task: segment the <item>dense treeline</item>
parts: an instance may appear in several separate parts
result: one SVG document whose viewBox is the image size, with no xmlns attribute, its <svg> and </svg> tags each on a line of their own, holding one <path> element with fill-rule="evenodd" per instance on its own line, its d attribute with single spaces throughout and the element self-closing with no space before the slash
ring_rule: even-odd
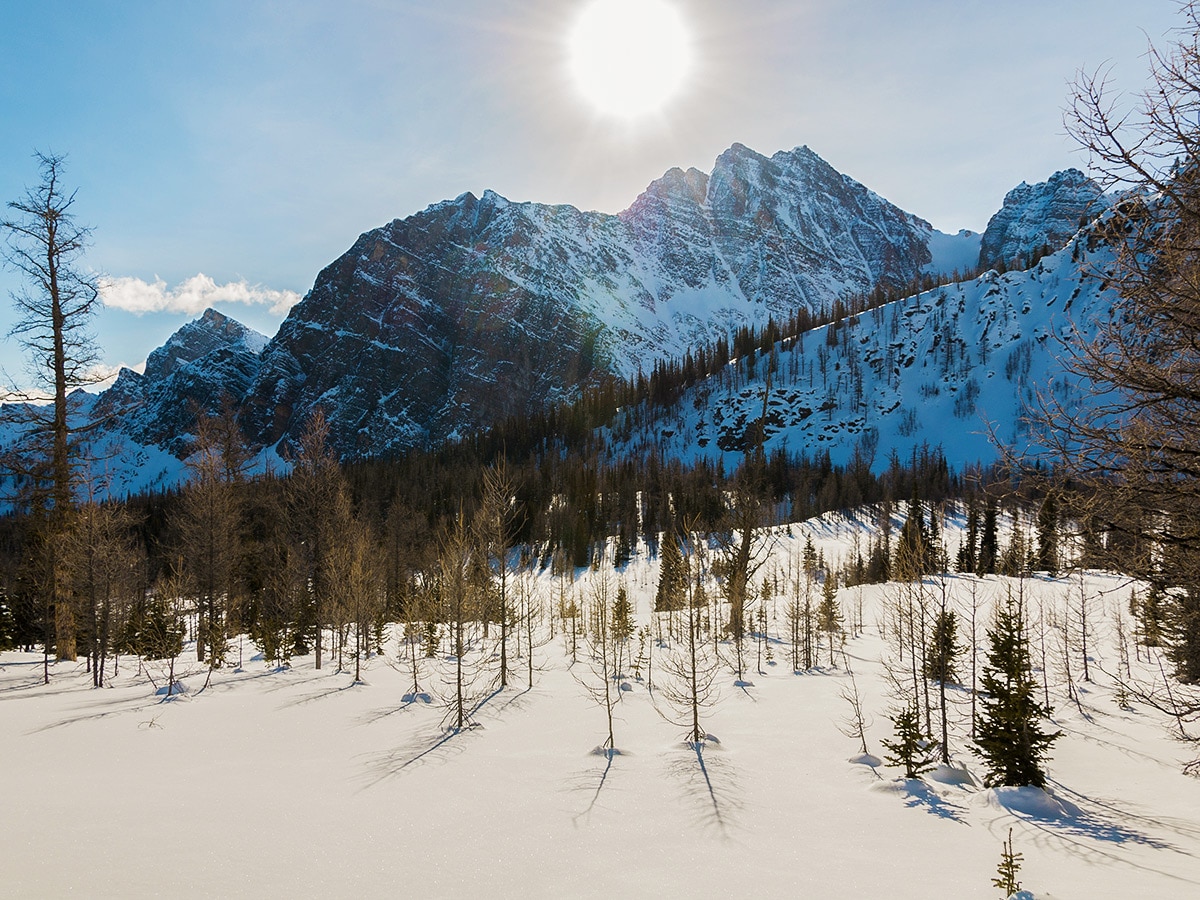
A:
<svg viewBox="0 0 1200 900">
<path fill-rule="evenodd" d="M 705 459 L 689 464 L 657 457 L 603 462 L 586 440 L 573 450 L 568 440 L 544 441 L 534 453 L 494 452 L 492 437 L 340 466 L 326 447 L 327 427 L 318 415 L 296 449 L 290 475 L 246 478 L 246 456 L 228 412 L 202 421 L 187 486 L 115 502 L 79 504 L 59 568 L 86 573 L 70 576 L 77 651 L 95 662 L 100 683 L 104 656 L 120 646 L 134 652 L 140 643 L 170 641 L 162 604 L 168 602 L 191 618 L 199 659 L 219 658 L 232 634 L 256 635 L 266 652 L 315 650 L 323 628 L 359 624 L 369 630 L 357 596 L 333 599 L 354 576 L 369 583 L 371 623 L 405 620 L 407 603 L 421 591 L 454 523 L 476 521 L 488 503 L 487 475 L 503 469 L 508 494 L 504 543 L 521 547 L 534 565 L 568 567 L 593 566 L 603 554 L 620 566 L 640 543 L 655 554 L 662 534 L 684 521 L 712 535 L 802 519 L 830 510 L 916 498 L 935 504 L 961 494 L 964 485 L 937 450 L 927 449 L 876 474 L 857 456 L 848 466 L 834 466 L 827 453 L 751 455 L 733 473 Z M 38 571 L 42 523 L 37 515 L 9 515 L 0 528 L 6 644 L 63 651 L 48 604 L 38 600 L 45 573 Z M 753 494 L 754 520 L 741 523 L 731 515 L 732 498 Z M 125 597 L 120 615 L 110 601 L 115 593 Z M 112 571 L 95 572 L 97 559 Z M 103 590 L 93 580 L 108 579 Z"/>
<path fill-rule="evenodd" d="M 651 416 L 655 407 L 674 402 L 686 387 L 735 365 L 753 368 L 755 359 L 815 328 L 838 323 L 939 282 L 928 276 L 898 292 L 881 289 L 755 329 L 751 326 L 626 381 L 611 379 L 585 391 L 577 401 L 501 422 L 488 431 L 432 449 L 416 449 L 390 459 L 360 459 L 339 467 L 326 447 L 327 429 L 319 413 L 292 452 L 294 468 L 289 476 L 245 477 L 247 455 L 230 405 L 200 422 L 187 486 L 110 503 L 86 503 L 52 526 L 37 514 L 4 518 L 0 541 L 6 581 L 0 586 L 0 645 L 44 648 L 63 659 L 85 654 L 101 685 L 106 654 L 119 651 L 170 654 L 188 621 L 199 660 L 220 663 L 234 634 L 250 635 L 269 658 L 330 650 L 320 643 L 330 629 L 339 655 L 348 639 L 411 617 L 415 605 L 427 606 L 449 533 L 481 518 L 487 505 L 487 475 L 502 469 L 509 494 L 503 545 L 522 548 L 529 563 L 562 569 L 595 565 L 605 553 L 620 567 L 640 543 L 651 553 L 683 522 L 727 545 L 734 534 L 872 503 L 887 512 L 907 500 L 936 506 L 963 495 L 967 482 L 978 487 L 1007 480 L 1002 472 L 952 473 L 940 451 L 928 447 L 877 472 L 859 452 L 844 466 L 834 465 L 828 453 L 763 452 L 750 429 L 744 461 L 733 471 L 704 458 L 687 464 L 652 452 L 617 456 L 605 444 L 605 429 L 620 409 L 640 406 Z M 885 579 L 891 572 L 890 535 L 885 527 L 881 540 L 842 577 L 848 583 Z M 63 600 L 45 586 L 66 569 L 95 567 L 89 560 L 110 560 L 107 586 L 70 584 Z M 80 543 L 80 560 L 48 551 Z"/>
</svg>

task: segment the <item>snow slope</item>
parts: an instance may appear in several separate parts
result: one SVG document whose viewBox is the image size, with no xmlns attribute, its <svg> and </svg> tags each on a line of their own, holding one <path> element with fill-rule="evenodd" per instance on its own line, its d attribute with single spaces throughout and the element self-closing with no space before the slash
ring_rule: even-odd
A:
<svg viewBox="0 0 1200 900">
<path fill-rule="evenodd" d="M 8 896 L 338 896 L 364 894 L 447 897 L 802 896 L 828 898 L 993 898 L 992 878 L 1009 828 L 1024 859 L 1019 880 L 1039 900 L 1196 897 L 1200 888 L 1200 782 L 1180 773 L 1197 748 L 1171 737 L 1172 722 L 1146 705 L 1117 706 L 1110 676 L 1118 664 L 1112 627 L 1126 609 L 1129 585 L 1109 575 L 1088 573 L 1065 580 L 950 577 L 946 582 L 962 617 L 973 591 L 987 602 L 1013 589 L 1064 624 L 1081 582 L 1092 602 L 1094 683 L 1076 682 L 1081 706 L 1068 703 L 1058 628 L 1048 632 L 1050 689 L 1062 738 L 1053 749 L 1050 792 L 981 787 L 982 766 L 967 746 L 967 691 L 953 691 L 951 740 L 956 766 L 907 783 L 895 767 L 863 765 L 856 741 L 841 733 L 850 708 L 840 694 L 852 684 L 843 660 L 795 675 L 787 663 L 780 597 L 772 615 L 774 665 L 764 664 L 738 689 L 728 668 L 718 678 L 721 698 L 705 715 L 711 740 L 699 755 L 681 742 L 682 731 L 654 711 L 663 701 L 662 647 L 651 671 L 657 689 L 632 676 L 617 709 L 615 756 L 593 754 L 605 735 L 604 715 L 579 682 L 590 679 L 583 661 L 570 668 L 563 634 L 536 650 L 533 688 L 525 687 L 524 657 L 516 659 L 517 684 L 503 691 L 478 685 L 477 727 L 457 734 L 443 730 L 446 659 L 421 677 L 434 702 L 409 699 L 411 678 L 393 638 L 386 656 L 369 659 L 362 685 L 329 663 L 317 672 L 310 655 L 283 672 L 268 668 L 246 644 L 243 666 L 218 670 L 208 690 L 194 662 L 183 678 L 189 691 L 167 703 L 127 657 L 111 688 L 95 691 L 79 665 L 55 664 L 50 686 L 40 685 L 40 656 L 14 653 L 0 655 L 1 843 L 6 849 L 2 893 Z M 845 650 L 869 718 L 868 749 L 877 756 L 890 730 L 879 627 L 893 586 L 841 591 L 848 621 L 862 604 L 865 633 L 848 640 Z M 772 571 L 785 580 L 807 535 L 832 560 L 870 532 L 863 520 L 834 516 L 775 532 Z M 658 562 L 640 554 L 620 576 L 636 600 L 641 622 L 649 620 Z M 559 587 L 545 572 L 537 579 L 547 600 Z M 1156 666 L 1134 662 L 1136 677 L 1150 681 Z M 583 572 L 573 589 L 586 593 L 595 574 Z M 161 685 L 164 667 L 153 663 L 149 671 Z"/>
<path fill-rule="evenodd" d="M 996 441 L 1022 452 L 1033 448 L 1028 418 L 1044 400 L 1069 406 L 1086 402 L 1085 386 L 1063 366 L 1072 345 L 1092 337 L 1097 322 L 1109 313 L 1113 296 L 1100 279 L 1087 273 L 1103 266 L 1109 249 L 1098 245 L 1089 253 L 1081 237 L 1026 271 L 988 272 L 974 280 L 942 286 L 776 344 L 773 354 L 732 362 L 725 370 L 685 391 L 677 403 L 666 409 L 641 407 L 625 411 L 609 432 L 612 454 L 658 451 L 682 459 L 723 457 L 728 466 L 739 462 L 761 419 L 770 370 L 766 420 L 766 449 L 816 454 L 827 450 L 835 463 L 845 463 L 857 449 L 880 470 L 893 452 L 903 460 L 922 445 L 941 445 L 952 467 L 997 459 Z"/>
</svg>

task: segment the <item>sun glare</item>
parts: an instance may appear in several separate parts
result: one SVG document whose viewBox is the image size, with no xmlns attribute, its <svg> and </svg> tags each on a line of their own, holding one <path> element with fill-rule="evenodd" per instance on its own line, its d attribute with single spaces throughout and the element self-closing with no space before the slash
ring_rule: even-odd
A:
<svg viewBox="0 0 1200 900">
<path fill-rule="evenodd" d="M 577 88 L 599 113 L 612 117 L 635 118 L 658 112 L 683 86 L 692 64 L 692 51 L 686 26 L 677 8 L 664 0 L 594 0 L 584 8 L 569 34 L 568 53 L 571 76 Z"/>
</svg>

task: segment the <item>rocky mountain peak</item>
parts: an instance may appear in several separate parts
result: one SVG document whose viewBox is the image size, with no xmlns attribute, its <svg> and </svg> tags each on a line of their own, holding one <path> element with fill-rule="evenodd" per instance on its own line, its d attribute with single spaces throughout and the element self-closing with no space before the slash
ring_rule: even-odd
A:
<svg viewBox="0 0 1200 900">
<path fill-rule="evenodd" d="M 1052 251 L 1059 249 L 1090 219 L 1102 212 L 1109 205 L 1100 186 L 1078 169 L 1072 168 L 1055 173 L 1046 181 L 1031 185 L 1023 182 L 1006 195 L 1001 209 L 991 218 L 983 235 L 980 251 L 980 264 L 987 266 L 1010 265 L 1014 260 L 1027 259 L 1046 245 Z"/>
<path fill-rule="evenodd" d="M 179 370 L 182 366 L 196 362 L 220 348 L 229 348 L 240 345 L 253 354 L 259 353 L 269 340 L 263 335 L 212 308 L 207 308 L 200 318 L 186 324 L 173 334 L 163 345 L 152 352 L 146 360 L 145 377 L 152 380 L 163 379 Z"/>
</svg>

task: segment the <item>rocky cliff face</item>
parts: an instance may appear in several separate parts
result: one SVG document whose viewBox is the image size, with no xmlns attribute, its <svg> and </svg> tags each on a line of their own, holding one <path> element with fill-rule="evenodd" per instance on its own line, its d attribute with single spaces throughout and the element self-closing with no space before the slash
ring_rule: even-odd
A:
<svg viewBox="0 0 1200 900">
<path fill-rule="evenodd" d="M 465 195 L 362 235 L 349 251 L 320 274 L 311 292 L 293 311 L 262 355 L 261 370 L 248 399 L 246 422 L 265 444 L 295 437 L 316 405 L 325 409 L 338 450 L 349 455 L 380 453 L 446 437 L 575 393 L 600 372 L 629 375 L 741 325 L 788 317 L 799 307 L 817 308 L 851 292 L 904 285 L 930 266 L 931 225 L 893 206 L 833 168 L 806 147 L 767 158 L 737 144 L 717 159 L 712 174 L 671 169 L 619 216 L 580 211 L 572 207 L 510 202 L 495 194 Z"/>
<path fill-rule="evenodd" d="M 111 417 L 119 432 L 141 444 L 162 447 L 178 458 L 186 455 L 198 412 L 218 411 L 223 403 L 240 404 L 259 372 L 259 356 L 268 338 L 210 308 L 198 319 L 185 325 L 147 358 L 144 375 L 122 368 L 115 383 L 100 396 L 91 413 L 92 418 Z"/>
<path fill-rule="evenodd" d="M 1044 247 L 1052 251 L 1059 249 L 1089 220 L 1099 215 L 1108 204 L 1099 185 L 1075 168 L 1053 174 L 1047 181 L 1032 185 L 1022 183 L 1007 194 L 1002 207 L 990 220 L 982 238 L 980 253 L 980 265 L 995 267 L 1012 265 L 1015 261 L 1028 259 Z"/>
</svg>

